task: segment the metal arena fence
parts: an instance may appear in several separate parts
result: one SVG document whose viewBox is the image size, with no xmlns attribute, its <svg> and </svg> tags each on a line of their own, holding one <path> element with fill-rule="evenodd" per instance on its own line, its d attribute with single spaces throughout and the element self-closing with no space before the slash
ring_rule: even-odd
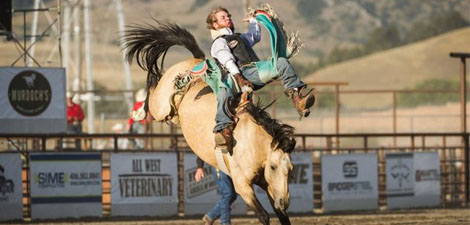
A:
<svg viewBox="0 0 470 225">
<path fill-rule="evenodd" d="M 385 156 L 389 153 L 437 152 L 439 154 L 440 172 L 441 207 L 466 207 L 470 206 L 469 177 L 469 133 L 376 133 L 372 134 L 296 134 L 297 144 L 295 152 L 312 152 L 313 191 L 315 212 L 321 213 L 324 202 L 322 186 L 321 156 L 334 154 L 377 153 L 378 188 L 379 194 L 378 205 L 380 210 L 387 210 L 386 175 Z M 31 217 L 31 205 L 29 181 L 30 177 L 29 154 L 40 152 L 100 152 L 102 161 L 102 194 L 103 216 L 110 216 L 110 154 L 120 152 L 173 152 L 177 154 L 178 167 L 178 214 L 183 215 L 184 206 L 183 173 L 183 153 L 191 151 L 185 142 L 182 134 L 138 134 L 134 135 L 120 134 L 87 134 L 77 135 L 55 134 L 34 135 L 20 134 L 1 134 L 0 139 L 0 152 L 20 152 L 22 156 L 23 169 L 22 174 L 23 196 L 23 214 L 25 218 Z M 151 149 L 120 149 L 119 142 L 124 139 L 138 139 L 146 141 L 161 140 L 163 144 Z M 104 141 L 111 143 L 101 150 L 97 150 L 92 146 Z M 77 140 L 81 142 L 81 150 L 75 149 L 74 144 Z M 66 149 L 56 144 L 61 142 L 66 144 Z M 384 146 L 379 146 L 375 143 L 391 143 Z M 400 139 L 400 146 L 396 146 L 396 139 Z"/>
</svg>

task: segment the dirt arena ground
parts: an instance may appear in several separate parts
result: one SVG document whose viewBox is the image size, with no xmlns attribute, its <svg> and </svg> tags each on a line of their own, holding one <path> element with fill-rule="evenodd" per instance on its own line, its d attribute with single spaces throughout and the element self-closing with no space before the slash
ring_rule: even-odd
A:
<svg viewBox="0 0 470 225">
<path fill-rule="evenodd" d="M 300 215 L 291 217 L 291 223 L 295 225 L 470 225 L 470 208 L 460 209 L 443 209 L 405 210 L 386 212 L 351 213 L 310 215 Z M 47 224 L 54 225 L 71 224 L 104 225 L 151 225 L 192 225 L 203 224 L 199 218 L 183 219 L 178 218 L 172 219 L 150 218 L 141 219 L 125 218 L 111 218 L 109 219 L 71 221 L 73 220 L 63 221 L 42 221 L 24 222 L 18 224 Z M 236 217 L 231 220 L 233 225 L 260 224 L 254 216 L 248 217 Z M 275 218 L 271 217 L 271 224 L 280 224 Z M 217 221 L 215 224 L 219 224 Z"/>
</svg>

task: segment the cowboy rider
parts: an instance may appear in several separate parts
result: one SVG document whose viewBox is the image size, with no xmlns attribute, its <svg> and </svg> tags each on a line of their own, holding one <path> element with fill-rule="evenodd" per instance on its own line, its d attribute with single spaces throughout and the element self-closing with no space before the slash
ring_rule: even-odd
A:
<svg viewBox="0 0 470 225">
<path fill-rule="evenodd" d="M 213 41 L 210 52 L 212 56 L 222 69 L 223 73 L 227 74 L 240 88 L 237 88 L 238 93 L 243 86 L 247 86 L 256 90 L 262 88 L 265 84 L 260 80 L 257 68 L 255 64 L 259 59 L 252 47 L 261 39 L 261 31 L 260 26 L 254 17 L 250 16 L 242 21 L 251 23 L 247 33 L 234 33 L 234 26 L 229 11 L 223 7 L 218 7 L 209 14 L 206 21 L 208 30 L 210 30 Z M 277 63 L 278 79 L 280 79 L 285 89 L 285 92 L 293 102 L 298 112 L 302 112 L 313 106 L 315 99 L 311 88 L 307 88 L 306 84 L 302 82 L 286 58 L 279 57 Z M 233 139 L 232 132 L 234 128 L 233 120 L 227 111 L 227 106 L 230 100 L 234 98 L 235 93 L 221 86 L 217 95 L 217 101 L 216 126 L 214 127 L 216 147 L 225 147 L 231 154 L 233 145 Z M 307 112 L 304 116 L 308 116 Z"/>
</svg>

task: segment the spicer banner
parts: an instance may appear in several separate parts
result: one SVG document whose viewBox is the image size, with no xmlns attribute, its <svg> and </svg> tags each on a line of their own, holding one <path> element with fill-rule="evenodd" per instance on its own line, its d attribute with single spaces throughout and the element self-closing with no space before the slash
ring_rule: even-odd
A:
<svg viewBox="0 0 470 225">
<path fill-rule="evenodd" d="M 377 154 L 348 154 L 346 155 L 322 155 L 322 187 L 324 206 L 325 211 L 358 210 L 378 209 L 378 183 Z"/>
<path fill-rule="evenodd" d="M 213 172 L 212 167 L 206 163 L 204 165 L 204 177 L 197 183 L 194 178 L 197 167 L 196 159 L 196 155 L 192 153 L 184 153 L 184 209 L 185 215 L 205 214 L 211 210 L 221 198 Z M 243 216 L 247 211 L 247 207 L 242 198 L 238 196 L 236 201 L 232 205 L 232 215 L 242 214 Z"/>
<path fill-rule="evenodd" d="M 425 152 L 417 152 L 415 153 L 402 153 L 386 154 L 387 192 L 388 197 L 387 202 L 387 207 L 390 209 L 403 208 L 440 206 L 440 171 L 439 154 L 436 152 L 423 153 Z"/>
<path fill-rule="evenodd" d="M 30 153 L 30 163 L 31 207 L 32 219 L 47 219 L 73 217 L 102 217 L 102 194 L 101 171 L 101 155 L 98 153 Z"/>
<path fill-rule="evenodd" d="M 0 133 L 44 133 L 44 129 L 51 133 L 65 132 L 66 128 L 65 93 L 66 88 L 65 81 L 65 69 L 61 68 L 32 68 L 10 67 L 0 67 L 0 104 L 3 108 L 0 111 Z"/>
<path fill-rule="evenodd" d="M 292 176 L 289 180 L 290 201 L 290 205 L 287 212 L 304 213 L 309 213 L 313 211 L 313 184 L 312 161 L 312 153 L 303 152 L 301 153 L 291 153 L 291 161 L 293 165 Z M 255 186 L 256 195 L 259 200 L 265 209 L 271 214 L 275 213 L 274 212 L 265 191 L 259 187 Z"/>
<path fill-rule="evenodd" d="M 23 219 L 23 214 L 22 210 L 23 206 L 22 169 L 22 165 L 20 155 L 19 153 L 1 153 L 0 156 L 0 221 L 12 220 L 17 219 Z"/>
<path fill-rule="evenodd" d="M 111 216 L 168 216 L 177 214 L 178 195 L 177 164 L 176 154 L 172 153 L 113 153 L 111 156 Z"/>
</svg>

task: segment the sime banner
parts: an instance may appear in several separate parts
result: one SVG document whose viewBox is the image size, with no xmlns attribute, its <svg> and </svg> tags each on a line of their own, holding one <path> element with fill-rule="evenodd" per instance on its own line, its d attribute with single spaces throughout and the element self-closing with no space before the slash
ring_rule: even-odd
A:
<svg viewBox="0 0 470 225">
<path fill-rule="evenodd" d="M 31 207 L 31 215 L 32 219 L 49 219 L 73 217 L 102 217 L 102 193 L 101 170 L 101 155 L 98 153 L 30 153 L 30 163 Z"/>
<path fill-rule="evenodd" d="M 184 153 L 184 209 L 185 215 L 195 215 L 208 213 L 217 203 L 221 199 L 220 192 L 217 186 L 215 178 L 218 174 L 213 174 L 212 166 L 204 162 L 204 177 L 197 183 L 194 177 L 197 170 L 196 155 L 192 153 Z M 236 200 L 232 205 L 232 215 L 245 215 L 247 211 L 247 207 L 242 198 L 239 195 Z M 223 173 L 220 170 L 219 173 Z"/>
<path fill-rule="evenodd" d="M 176 153 L 113 153 L 111 156 L 111 216 L 164 216 L 177 215 L 178 195 L 178 173 Z"/>
<path fill-rule="evenodd" d="M 0 156 L 0 221 L 3 221 L 19 219 L 23 219 L 23 199 L 22 176 L 22 165 L 21 158 L 19 153 L 1 153 Z"/>
<path fill-rule="evenodd" d="M 44 129 L 51 133 L 56 133 L 65 132 L 66 128 L 66 113 L 65 92 L 66 88 L 65 79 L 65 69 L 61 68 L 33 68 L 11 67 L 0 67 L 0 104 L 3 108 L 0 111 L 0 133 L 44 133 Z"/>
<path fill-rule="evenodd" d="M 386 155 L 386 159 L 387 197 L 388 195 L 387 206 L 390 209 L 403 208 L 440 206 L 440 171 L 439 154 L 436 152 L 417 152 L 415 153 L 394 153 Z"/>
<path fill-rule="evenodd" d="M 360 210 L 378 209 L 378 183 L 377 154 L 346 154 L 344 155 L 322 155 L 322 187 L 324 207 L 325 211 Z"/>
<path fill-rule="evenodd" d="M 291 173 L 291 177 L 289 180 L 290 204 L 287 212 L 302 213 L 309 213 L 313 212 L 313 180 L 312 157 L 312 153 L 304 152 L 300 152 L 298 153 L 291 153 L 291 161 L 293 165 L 293 169 Z M 273 214 L 274 212 L 269 200 L 266 192 L 261 188 L 255 185 L 255 193 L 257 197 L 263 206 L 268 212 L 268 213 Z"/>
</svg>

